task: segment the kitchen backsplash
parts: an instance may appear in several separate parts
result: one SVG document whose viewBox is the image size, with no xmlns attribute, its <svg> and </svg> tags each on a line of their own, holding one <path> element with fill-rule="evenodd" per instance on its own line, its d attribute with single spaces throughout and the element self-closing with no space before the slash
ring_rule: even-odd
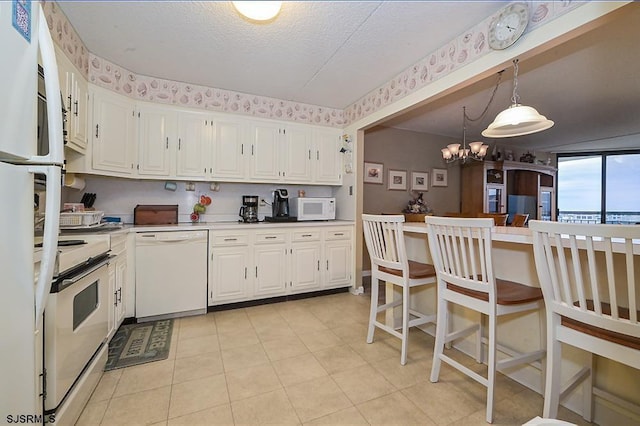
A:
<svg viewBox="0 0 640 426">
<path fill-rule="evenodd" d="M 277 188 L 284 188 L 288 190 L 291 197 L 297 196 L 297 191 L 302 188 L 308 197 L 316 196 L 321 197 L 332 197 L 332 188 L 328 186 L 226 183 L 219 183 L 219 191 L 213 191 L 209 182 L 195 182 L 195 191 L 185 191 L 186 182 L 176 182 L 178 188 L 174 191 L 165 190 L 165 181 L 138 181 L 115 178 L 85 176 L 86 186 L 82 191 L 65 188 L 63 198 L 65 202 L 79 202 L 85 192 L 96 193 L 97 197 L 94 206 L 97 210 L 105 211 L 105 216 L 119 217 L 126 223 L 133 223 L 133 211 L 137 204 L 178 204 L 179 222 L 190 222 L 189 216 L 201 195 L 206 195 L 212 198 L 212 202 L 201 216 L 201 221 L 207 222 L 226 221 L 234 221 L 239 219 L 238 213 L 242 203 L 242 195 L 256 195 L 270 203 L 272 199 L 272 191 Z M 259 220 L 271 214 L 271 206 L 259 207 Z"/>
</svg>

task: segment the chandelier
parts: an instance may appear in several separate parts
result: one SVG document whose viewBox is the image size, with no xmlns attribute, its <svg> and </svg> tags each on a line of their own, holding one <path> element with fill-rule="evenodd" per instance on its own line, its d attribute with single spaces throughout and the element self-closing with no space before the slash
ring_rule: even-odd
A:
<svg viewBox="0 0 640 426">
<path fill-rule="evenodd" d="M 464 163 L 470 160 L 482 161 L 486 155 L 489 146 L 480 141 L 470 142 L 467 147 L 466 137 L 467 121 L 473 122 L 482 120 L 486 114 L 494 98 L 500 83 L 503 70 L 498 73 L 498 78 L 490 99 L 483 111 L 477 118 L 472 118 L 467 115 L 466 110 L 466 106 L 463 106 L 462 137 L 462 144 L 458 143 L 450 144 L 441 150 L 443 159 L 447 163 L 458 161 Z"/>
<path fill-rule="evenodd" d="M 499 138 L 513 137 L 535 133 L 548 129 L 554 125 L 554 122 L 539 114 L 537 110 L 531 107 L 519 104 L 520 99 L 517 92 L 518 82 L 517 78 L 518 74 L 518 59 L 513 59 L 514 69 L 513 91 L 511 100 L 512 105 L 497 115 L 495 119 L 481 134 L 486 137 Z"/>
</svg>

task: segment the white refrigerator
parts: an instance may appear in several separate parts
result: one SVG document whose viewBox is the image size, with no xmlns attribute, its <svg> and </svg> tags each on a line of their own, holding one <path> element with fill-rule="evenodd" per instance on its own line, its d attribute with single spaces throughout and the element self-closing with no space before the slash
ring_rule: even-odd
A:
<svg viewBox="0 0 640 426">
<path fill-rule="evenodd" d="M 63 162 L 62 111 L 59 83 L 54 48 L 40 2 L 36 0 L 0 1 L 0 258 L 0 285 L 2 292 L 0 299 L 0 424 L 42 421 L 42 314 L 50 289 L 58 237 L 62 166 Z M 34 252 L 34 174 L 46 175 L 46 209 L 42 251 L 38 271 L 34 266 L 36 259 Z M 45 75 L 48 121 L 49 155 L 37 156 L 37 68 L 39 54 Z"/>
</svg>

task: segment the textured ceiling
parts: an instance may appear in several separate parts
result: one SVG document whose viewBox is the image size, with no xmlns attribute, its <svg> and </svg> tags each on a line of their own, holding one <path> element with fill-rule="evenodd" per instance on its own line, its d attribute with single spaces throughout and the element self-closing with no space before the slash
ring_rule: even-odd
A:
<svg viewBox="0 0 640 426">
<path fill-rule="evenodd" d="M 157 1 L 88 2 L 60 1 L 60 6 L 90 51 L 135 73 L 309 104 L 343 109 L 457 36 L 493 14 L 506 4 L 500 1 L 489 1 L 285 2 L 279 17 L 266 24 L 254 24 L 240 17 L 229 2 Z M 640 64 L 637 43 L 640 38 L 640 2 L 626 6 L 613 22 L 541 55 L 520 63 L 519 90 L 522 103 L 533 106 L 556 123 L 553 128 L 539 134 L 508 139 L 515 146 L 536 150 L 616 149 L 640 147 Z M 486 104 L 495 81 L 494 76 L 384 124 L 410 130 L 456 137 L 461 137 L 461 109 L 465 104 L 470 115 L 477 116 Z M 492 106 L 483 122 L 469 125 L 469 138 L 476 138 L 499 111 L 508 106 L 512 87 L 512 70 L 508 69 Z"/>
<path fill-rule="evenodd" d="M 499 2 L 456 2 L 448 1 L 416 2 L 395 1 L 385 2 L 356 2 L 344 1 L 322 2 L 285 2 L 279 16 L 268 24 L 254 24 L 240 17 L 230 2 L 156 1 L 133 2 L 85 1 L 61 1 L 59 5 L 91 52 L 126 68 L 135 73 L 286 100 L 342 109 L 412 65 L 453 38 L 486 18 L 504 5 Z"/>
</svg>

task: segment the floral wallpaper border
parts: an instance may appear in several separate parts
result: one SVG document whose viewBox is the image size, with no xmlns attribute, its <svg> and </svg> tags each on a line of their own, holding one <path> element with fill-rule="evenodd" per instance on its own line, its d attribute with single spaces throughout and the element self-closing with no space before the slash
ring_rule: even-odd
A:
<svg viewBox="0 0 640 426">
<path fill-rule="evenodd" d="M 45 15 L 54 40 L 74 64 L 90 82 L 135 99 L 198 108 L 220 112 L 234 113 L 274 119 L 343 128 L 420 89 L 440 78 L 490 52 L 487 41 L 488 27 L 493 17 L 489 17 L 402 72 L 388 82 L 374 90 L 343 110 L 318 106 L 157 78 L 151 76 L 139 75 L 89 52 L 72 26 L 55 2 L 43 0 Z M 532 12 L 527 33 L 584 3 L 572 0 L 555 1 L 527 1 Z"/>
</svg>

